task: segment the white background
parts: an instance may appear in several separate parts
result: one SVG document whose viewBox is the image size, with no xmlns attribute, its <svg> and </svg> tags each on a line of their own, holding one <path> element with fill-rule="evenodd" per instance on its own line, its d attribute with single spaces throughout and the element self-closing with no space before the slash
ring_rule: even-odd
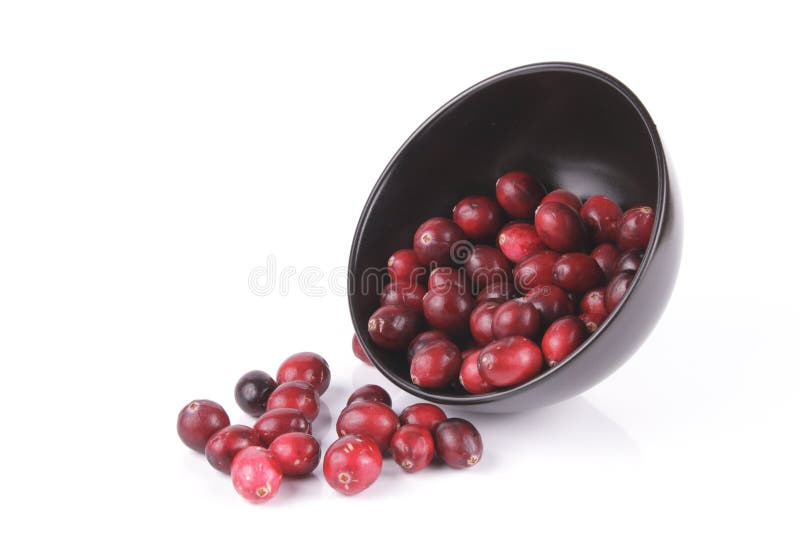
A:
<svg viewBox="0 0 800 534">
<path fill-rule="evenodd" d="M 0 531 L 93 531 L 268 532 L 343 530 L 357 531 L 507 529 L 636 532 L 738 527 L 797 532 L 798 426 L 797 274 L 798 104 L 796 19 L 776 3 L 701 5 L 522 3 L 381 4 L 222 2 L 1 2 L 0 17 L 0 399 L 3 405 Z M 326 273 L 346 264 L 352 233 L 367 193 L 397 147 L 438 106 L 473 83 L 504 69 L 544 60 L 570 60 L 600 67 L 625 82 L 647 105 L 673 158 L 684 201 L 686 234 L 682 271 L 671 304 L 650 339 L 623 369 L 582 396 L 549 408 L 508 416 L 470 416 L 485 438 L 485 459 L 471 471 L 437 468 L 406 476 L 389 460 L 377 484 L 356 498 L 341 497 L 320 476 L 286 482 L 275 499 L 263 507 L 251 506 L 237 496 L 229 481 L 179 442 L 174 428 L 177 411 L 192 398 L 214 398 L 226 406 L 235 422 L 251 423 L 235 406 L 231 389 L 239 375 L 254 367 L 274 372 L 282 358 L 301 349 L 321 352 L 331 363 L 334 380 L 316 430 L 325 447 L 332 439 L 331 422 L 355 385 L 387 382 L 352 357 L 349 346 L 352 329 L 344 296 L 303 294 L 294 277 L 286 295 L 255 296 L 248 287 L 248 274 L 274 257 L 278 269 L 318 267 Z M 398 408 L 413 400 L 391 388 Z"/>
</svg>

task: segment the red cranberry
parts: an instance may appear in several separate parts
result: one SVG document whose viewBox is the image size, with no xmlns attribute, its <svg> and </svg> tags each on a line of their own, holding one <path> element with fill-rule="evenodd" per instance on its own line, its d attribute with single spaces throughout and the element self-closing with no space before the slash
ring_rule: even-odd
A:
<svg viewBox="0 0 800 534">
<path fill-rule="evenodd" d="M 366 489 L 378 478 L 382 468 L 382 452 L 376 443 L 369 438 L 357 435 L 347 435 L 336 440 L 327 450 L 323 462 L 323 472 L 326 480 L 332 488 L 346 495 L 354 495 Z"/>
<path fill-rule="evenodd" d="M 619 249 L 614 244 L 608 243 L 602 243 L 592 250 L 591 255 L 599 265 L 604 274 L 606 279 L 610 279 L 614 273 L 614 267 L 621 253 Z"/>
<path fill-rule="evenodd" d="M 492 328 L 492 323 L 495 312 L 500 305 L 494 302 L 485 302 L 476 306 L 470 317 L 470 330 L 473 338 L 479 346 L 484 346 L 494 339 Z"/>
<path fill-rule="evenodd" d="M 535 307 L 540 314 L 541 326 L 545 327 L 560 317 L 574 313 L 574 306 L 568 294 L 559 287 L 552 284 L 543 284 L 535 287 L 523 297 Z"/>
<path fill-rule="evenodd" d="M 409 342 L 417 333 L 421 325 L 419 314 L 413 310 L 403 306 L 389 305 L 378 308 L 369 319 L 368 326 L 368 331 L 372 339 L 379 347 L 389 350 L 399 350 L 405 348 Z"/>
<path fill-rule="evenodd" d="M 407 425 L 411 424 L 423 426 L 432 433 L 434 432 L 439 423 L 447 419 L 445 412 L 437 406 L 429 403 L 418 403 L 406 407 L 400 414 L 399 418 L 402 425 Z"/>
<path fill-rule="evenodd" d="M 584 324 L 588 333 L 590 334 L 597 330 L 602 323 L 606 317 L 605 313 L 601 314 L 589 313 L 582 313 L 579 317 Z"/>
<path fill-rule="evenodd" d="M 216 469 L 228 475 L 231 471 L 231 464 L 235 455 L 239 452 L 247 447 L 261 444 L 259 433 L 252 428 L 242 425 L 231 425 L 220 430 L 210 437 L 205 448 L 205 456 L 209 463 Z"/>
<path fill-rule="evenodd" d="M 497 233 L 502 223 L 503 214 L 500 205 L 494 200 L 485 196 L 476 195 L 467 197 L 458 202 L 453 210 L 453 219 L 456 224 L 461 227 L 468 239 L 479 241 L 493 238 Z"/>
<path fill-rule="evenodd" d="M 275 380 L 268 374 L 262 371 L 255 370 L 247 373 L 240 378 L 235 387 L 235 400 L 239 407 L 246 413 L 254 417 L 258 417 L 266 411 L 266 402 L 270 394 L 277 386 Z"/>
<path fill-rule="evenodd" d="M 352 350 L 355 356 L 360 360 L 370 366 L 374 365 L 369 359 L 356 334 L 354 333 L 352 338 L 351 345 Z"/>
<path fill-rule="evenodd" d="M 453 287 L 466 287 L 466 272 L 462 269 L 458 269 L 447 266 L 435 268 L 431 273 L 428 279 L 428 290 L 436 290 L 445 291 Z"/>
<path fill-rule="evenodd" d="M 414 237 L 414 250 L 419 260 L 424 264 L 451 265 L 454 261 L 453 256 L 455 251 L 451 250 L 456 243 L 466 239 L 464 232 L 458 225 L 449 219 L 441 217 L 434 217 L 424 222 L 417 230 Z"/>
<path fill-rule="evenodd" d="M 389 276 L 393 282 L 404 282 L 411 283 L 416 281 L 425 274 L 426 269 L 419 260 L 413 249 L 401 249 L 392 254 L 388 260 L 387 264 Z"/>
<path fill-rule="evenodd" d="M 547 250 L 543 250 L 535 253 L 517 265 L 514 270 L 514 282 L 517 290 L 523 293 L 530 290 L 537 285 L 554 283 L 553 274 L 553 269 L 560 256 L 557 252 Z"/>
<path fill-rule="evenodd" d="M 634 278 L 635 274 L 629 271 L 624 271 L 613 277 L 606 288 L 605 304 L 607 313 L 610 314 L 619 304 L 630 287 Z"/>
<path fill-rule="evenodd" d="M 275 457 L 265 448 L 258 446 L 251 446 L 243 450 L 234 458 L 231 468 L 232 481 L 235 489 L 241 496 L 253 503 L 263 503 L 272 498 L 278 491 L 282 481 L 282 473 Z"/>
<path fill-rule="evenodd" d="M 630 250 L 621 254 L 614 266 L 614 273 L 615 275 L 621 272 L 626 271 L 636 272 L 640 268 L 643 256 L 643 251 L 639 250 Z"/>
<path fill-rule="evenodd" d="M 649 242 L 655 218 L 655 214 L 653 209 L 646 206 L 629 209 L 625 212 L 620 221 L 617 237 L 617 245 L 623 250 L 638 249 L 645 250 Z"/>
<path fill-rule="evenodd" d="M 305 381 L 296 380 L 287 382 L 281 383 L 270 396 L 267 402 L 267 411 L 278 408 L 295 408 L 301 411 L 309 421 L 313 421 L 319 413 L 319 396 L 315 388 L 310 383 Z"/>
<path fill-rule="evenodd" d="M 433 458 L 435 450 L 433 438 L 429 430 L 419 425 L 406 425 L 399 428 L 392 438 L 390 444 L 392 455 L 395 461 L 405 472 L 412 473 L 420 470 L 429 465 Z"/>
<path fill-rule="evenodd" d="M 520 171 L 511 171 L 500 177 L 496 183 L 496 198 L 505 211 L 513 218 L 530 218 L 546 192 L 542 185 L 528 173 Z"/>
<path fill-rule="evenodd" d="M 260 439 L 262 444 L 267 447 L 279 436 L 291 432 L 300 432 L 310 434 L 312 431 L 311 424 L 302 411 L 295 408 L 274 408 L 264 414 L 258 419 L 254 425 L 254 429 L 259 433 Z"/>
<path fill-rule="evenodd" d="M 381 297 L 381 306 L 394 305 L 398 305 L 407 307 L 418 312 L 422 312 L 422 300 L 425 294 L 424 286 L 417 283 L 391 283 L 386 286 Z"/>
<path fill-rule="evenodd" d="M 492 325 L 492 331 L 495 339 L 499 339 L 511 336 L 520 336 L 532 338 L 538 334 L 540 326 L 540 315 L 537 309 L 531 304 L 523 298 L 508 301 L 502 304 L 494 313 Z"/>
<path fill-rule="evenodd" d="M 208 439 L 219 430 L 230 425 L 230 419 L 222 406 L 215 402 L 208 400 L 193 400 L 180 411 L 177 420 L 177 432 L 184 444 L 195 451 L 203 453 Z"/>
<path fill-rule="evenodd" d="M 606 316 L 605 301 L 605 288 L 595 288 L 585 293 L 580 304 L 580 309 L 583 314 L 596 314 Z"/>
<path fill-rule="evenodd" d="M 322 395 L 328 388 L 331 380 L 331 375 L 329 366 L 325 359 L 318 354 L 311 352 L 300 352 L 288 357 L 280 366 L 277 373 L 277 379 L 279 384 L 294 381 L 303 381 L 312 385 L 318 394 Z"/>
<path fill-rule="evenodd" d="M 511 269 L 511 265 L 501 251 L 493 247 L 485 245 L 477 245 L 470 251 L 465 264 L 466 272 L 471 282 L 471 286 L 473 290 L 478 291 L 491 284 L 502 283 L 507 283 L 510 278 Z"/>
<path fill-rule="evenodd" d="M 456 345 L 448 341 L 440 341 L 431 344 L 417 351 L 411 360 L 410 375 L 412 383 L 423 388 L 440 389 L 448 386 L 457 378 L 461 363 L 461 353 Z"/>
<path fill-rule="evenodd" d="M 519 336 L 510 336 L 494 342 L 486 346 L 481 352 L 478 358 L 478 369 L 481 377 L 490 385 L 497 387 L 504 387 L 516 385 L 533 378 L 542 369 L 542 354 L 538 346 L 529 339 Z"/>
<path fill-rule="evenodd" d="M 337 420 L 336 427 L 338 436 L 356 434 L 370 438 L 378 445 L 381 451 L 388 449 L 391 437 L 400 425 L 398 417 L 391 408 L 382 402 L 366 401 L 359 401 L 345 407 Z"/>
<path fill-rule="evenodd" d="M 505 226 L 498 235 L 497 242 L 500 249 L 505 256 L 511 261 L 515 263 L 520 262 L 536 251 L 543 248 L 544 244 L 537 234 L 534 226 L 530 224 L 519 222 L 512 222 Z"/>
<path fill-rule="evenodd" d="M 588 332 L 584 323 L 578 317 L 572 316 L 566 316 L 557 320 L 546 330 L 542 340 L 542 350 L 548 364 L 552 366 L 562 361 L 576 350 L 581 343 L 588 337 Z"/>
<path fill-rule="evenodd" d="M 474 299 L 462 287 L 452 287 L 448 290 L 442 291 L 438 289 L 427 293 L 423 299 L 423 307 L 424 315 L 430 325 L 435 329 L 440 330 L 451 336 L 458 337 L 468 331 L 470 315 L 474 306 Z"/>
<path fill-rule="evenodd" d="M 388 392 L 380 386 L 372 384 L 368 384 L 357 388 L 349 397 L 346 404 L 349 405 L 359 401 L 370 401 L 382 403 L 390 407 L 392 406 L 392 401 Z"/>
<path fill-rule="evenodd" d="M 462 362 L 458 380 L 467 392 L 473 394 L 479 394 L 491 392 L 495 389 L 486 382 L 480 374 L 478 368 L 478 358 L 481 352 L 481 349 L 473 349 L 473 350 L 465 352 L 466 356 Z"/>
<path fill-rule="evenodd" d="M 550 202 L 540 205 L 536 212 L 535 219 L 535 227 L 538 234 L 545 244 L 551 249 L 561 252 L 579 251 L 583 249 L 586 241 L 585 229 L 582 220 L 576 211 L 567 205 L 559 202 Z"/>
<path fill-rule="evenodd" d="M 466 420 L 451 417 L 437 426 L 434 437 L 437 455 L 448 465 L 455 468 L 463 468 L 472 467 L 480 461 L 483 450 L 482 439 L 476 428 Z"/>
<path fill-rule="evenodd" d="M 501 303 L 507 301 L 511 297 L 511 293 L 509 283 L 505 282 L 501 283 L 497 282 L 488 285 L 477 294 L 476 301 L 476 305 L 485 302 L 496 302 Z"/>
<path fill-rule="evenodd" d="M 563 289 L 570 292 L 583 293 L 596 286 L 604 282 L 604 276 L 602 270 L 595 260 L 589 255 L 581 253 L 564 253 L 555 264 L 553 270 L 553 277 L 556 284 Z"/>
<path fill-rule="evenodd" d="M 595 243 L 608 242 L 615 242 L 619 221 L 623 215 L 622 211 L 616 203 L 607 197 L 600 195 L 589 197 L 580 210 L 580 214 Z"/>
<path fill-rule="evenodd" d="M 579 198 L 571 192 L 563 189 L 558 189 L 549 193 L 541 200 L 541 204 L 549 202 L 558 202 L 567 205 L 580 214 L 582 208 L 582 204 Z"/>
<path fill-rule="evenodd" d="M 409 362 L 415 353 L 424 347 L 438 341 L 450 341 L 450 338 L 443 332 L 435 330 L 423 332 L 416 336 L 409 344 L 407 353 Z"/>
<path fill-rule="evenodd" d="M 301 476 L 309 474 L 316 468 L 319 463 L 321 454 L 319 442 L 312 435 L 300 432 L 294 432 L 281 435 L 275 439 L 268 448 L 276 460 L 283 475 L 290 476 Z"/>
</svg>

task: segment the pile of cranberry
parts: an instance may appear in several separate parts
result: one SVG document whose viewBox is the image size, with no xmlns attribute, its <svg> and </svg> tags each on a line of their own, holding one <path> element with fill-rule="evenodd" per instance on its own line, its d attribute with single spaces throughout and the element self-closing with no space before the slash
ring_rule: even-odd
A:
<svg viewBox="0 0 800 534">
<path fill-rule="evenodd" d="M 597 194 L 582 202 L 575 194 L 561 189 L 546 193 L 544 187 L 528 173 L 516 171 L 502 175 L 496 182 L 496 200 L 486 196 L 470 196 L 455 204 L 452 219 L 437 216 L 421 223 L 413 238 L 413 249 L 397 250 L 388 260 L 389 283 L 382 289 L 380 306 L 368 320 L 368 334 L 377 346 L 392 351 L 405 351 L 410 362 L 409 377 L 415 385 L 428 389 L 456 388 L 475 395 L 517 385 L 535 377 L 547 363 L 551 367 L 566 359 L 606 318 L 621 301 L 632 282 L 650 238 L 655 216 L 653 208 L 641 205 L 623 212 L 613 200 Z M 360 358 L 364 352 L 354 337 L 354 351 Z"/>
</svg>

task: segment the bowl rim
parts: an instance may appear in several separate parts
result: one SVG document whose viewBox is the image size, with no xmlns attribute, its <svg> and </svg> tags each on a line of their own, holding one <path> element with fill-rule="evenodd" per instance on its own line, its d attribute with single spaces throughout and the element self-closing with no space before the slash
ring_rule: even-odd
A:
<svg viewBox="0 0 800 534">
<path fill-rule="evenodd" d="M 609 327 L 625 304 L 649 266 L 663 229 L 667 196 L 668 171 L 665 153 L 656 126 L 644 105 L 632 91 L 620 81 L 602 70 L 583 64 L 568 62 L 541 62 L 521 66 L 503 71 L 482 80 L 463 91 L 442 105 L 415 129 L 403 143 L 388 162 L 370 193 L 356 227 L 348 264 L 348 306 L 356 335 L 369 359 L 382 375 L 399 388 L 417 397 L 428 401 L 452 405 L 469 405 L 482 404 L 509 398 L 549 380 L 579 358 L 589 345 Z M 452 394 L 434 390 L 425 390 L 398 376 L 378 359 L 373 356 L 361 335 L 355 319 L 354 295 L 352 286 L 355 260 L 358 255 L 366 220 L 370 215 L 377 197 L 387 181 L 389 172 L 401 155 L 414 140 L 435 121 L 463 100 L 492 85 L 518 76 L 546 72 L 566 72 L 588 76 L 606 84 L 623 96 L 638 114 L 647 131 L 656 160 L 657 174 L 657 194 L 654 227 L 639 269 L 635 274 L 630 287 L 618 305 L 601 324 L 571 355 L 557 365 L 518 385 L 482 394 Z"/>
</svg>

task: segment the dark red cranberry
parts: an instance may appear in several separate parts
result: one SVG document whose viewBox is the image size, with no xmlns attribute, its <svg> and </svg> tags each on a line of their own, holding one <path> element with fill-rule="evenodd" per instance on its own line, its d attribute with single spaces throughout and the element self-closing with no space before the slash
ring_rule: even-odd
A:
<svg viewBox="0 0 800 534">
<path fill-rule="evenodd" d="M 546 202 L 537 208 L 534 222 L 537 233 L 545 244 L 550 248 L 559 252 L 580 251 L 585 246 L 586 238 L 583 222 L 577 212 L 567 205 L 560 202 Z"/>
<path fill-rule="evenodd" d="M 495 283 L 487 285 L 486 287 L 479 292 L 476 298 L 476 305 L 485 302 L 496 302 L 501 303 L 507 301 L 511 296 L 511 292 L 509 283 L 505 282 L 503 283 Z"/>
<path fill-rule="evenodd" d="M 511 171 L 500 177 L 496 183 L 496 198 L 505 211 L 513 218 L 526 219 L 532 217 L 535 209 L 545 195 L 545 191 L 542 185 L 528 173 L 520 171 Z"/>
<path fill-rule="evenodd" d="M 454 262 L 454 256 L 457 251 L 452 250 L 454 245 L 460 241 L 464 241 L 466 237 L 462 229 L 452 220 L 441 217 L 434 217 L 424 222 L 417 230 L 414 237 L 414 250 L 418 258 L 423 264 L 450 265 Z"/>
<path fill-rule="evenodd" d="M 623 250 L 638 249 L 642 250 L 646 249 L 649 242 L 655 218 L 655 214 L 653 209 L 646 206 L 632 208 L 626 211 L 623 215 L 620 221 L 617 237 L 617 245 Z"/>
<path fill-rule="evenodd" d="M 605 303 L 607 313 L 609 314 L 617 307 L 632 284 L 635 274 L 629 271 L 624 271 L 613 277 L 606 287 Z"/>
<path fill-rule="evenodd" d="M 494 339 L 492 328 L 492 322 L 495 313 L 500 304 L 495 302 L 485 302 L 476 306 L 470 317 L 470 330 L 473 338 L 479 346 L 484 346 Z"/>
<path fill-rule="evenodd" d="M 217 431 L 230 425 L 230 419 L 222 406 L 215 402 L 208 400 L 193 400 L 180 411 L 177 420 L 177 432 L 184 444 L 195 451 L 203 453 L 209 438 Z"/>
<path fill-rule="evenodd" d="M 476 195 L 467 197 L 458 202 L 453 210 L 453 219 L 456 224 L 461 227 L 468 239 L 480 241 L 492 238 L 496 235 L 502 223 L 503 214 L 500 205 L 494 200 L 485 196 Z"/>
<path fill-rule="evenodd" d="M 231 471 L 231 464 L 235 455 L 239 452 L 247 447 L 261 444 L 259 433 L 252 428 L 242 425 L 231 425 L 220 430 L 210 437 L 205 448 L 205 456 L 209 463 L 216 469 L 228 475 Z"/>
<path fill-rule="evenodd" d="M 379 402 L 391 407 L 392 405 L 392 401 L 388 392 L 380 386 L 372 384 L 368 384 L 357 388 L 349 397 L 346 404 L 349 405 L 355 402 L 362 401 L 368 401 Z"/>
<path fill-rule="evenodd" d="M 537 309 L 530 303 L 523 298 L 519 298 L 505 302 L 497 309 L 493 316 L 492 329 L 493 335 L 495 339 L 499 339 L 511 336 L 520 336 L 532 338 L 538 334 L 540 326 L 540 315 Z"/>
<path fill-rule="evenodd" d="M 423 332 L 416 336 L 409 344 L 407 353 L 409 361 L 418 350 L 437 341 L 450 341 L 450 338 L 443 332 L 435 330 Z"/>
<path fill-rule="evenodd" d="M 370 366 L 374 365 L 369 359 L 356 334 L 354 333 L 352 338 L 351 345 L 352 350 L 355 356 L 360 360 Z"/>
<path fill-rule="evenodd" d="M 448 266 L 435 268 L 431 273 L 428 279 L 428 290 L 436 290 L 445 291 L 453 287 L 467 287 L 466 273 L 464 269 L 458 269 Z"/>
<path fill-rule="evenodd" d="M 240 378 L 235 387 L 234 393 L 236 402 L 241 409 L 250 416 L 257 417 L 264 413 L 266 409 L 266 402 L 270 394 L 277 386 L 275 380 L 268 374 L 262 371 L 255 370 L 247 373 Z"/>
<path fill-rule="evenodd" d="M 512 222 L 502 228 L 497 238 L 498 245 L 503 254 L 512 262 L 517 263 L 526 258 L 536 251 L 543 248 L 544 244 L 537 234 L 534 226 L 530 224 L 519 222 Z"/>
<path fill-rule="evenodd" d="M 301 411 L 309 421 L 313 421 L 319 413 L 319 396 L 313 385 L 305 381 L 297 380 L 281 383 L 270 396 L 267 402 L 267 411 L 278 408 L 295 408 Z"/>
<path fill-rule="evenodd" d="M 294 381 L 303 381 L 312 385 L 320 396 L 329 388 L 331 375 L 329 366 L 325 359 L 318 354 L 311 352 L 301 352 L 290 356 L 280 365 L 277 374 L 277 379 L 279 384 Z"/>
<path fill-rule="evenodd" d="M 259 433 L 260 439 L 262 444 L 267 448 L 278 436 L 292 432 L 300 432 L 311 434 L 312 430 L 311 424 L 302 411 L 295 408 L 274 408 L 264 414 L 258 419 L 254 425 L 254 429 Z"/>
<path fill-rule="evenodd" d="M 388 260 L 387 265 L 389 275 L 392 281 L 410 283 L 415 282 L 425 274 L 425 266 L 421 263 L 412 249 L 401 249 L 392 254 Z"/>
<path fill-rule="evenodd" d="M 379 447 L 372 439 L 357 435 L 347 435 L 336 440 L 326 451 L 323 462 L 323 472 L 326 480 L 331 487 L 345 495 L 354 495 L 366 489 L 378 478 L 382 468 L 382 453 Z"/>
<path fill-rule="evenodd" d="M 418 332 L 421 325 L 421 321 L 418 312 L 403 306 L 389 305 L 381 307 L 373 313 L 368 322 L 368 331 L 372 339 L 379 347 L 389 350 L 403 350 Z"/>
<path fill-rule="evenodd" d="M 534 287 L 523 297 L 534 306 L 540 314 L 541 326 L 546 327 L 561 316 L 574 314 L 574 306 L 568 294 L 559 287 L 552 284 L 543 284 Z"/>
<path fill-rule="evenodd" d="M 293 432 L 278 436 L 270 445 L 269 450 L 276 460 L 283 475 L 288 476 L 302 476 L 312 473 L 319 463 L 321 455 L 319 442 L 312 435 L 300 432 Z"/>
<path fill-rule="evenodd" d="M 437 455 L 448 465 L 455 468 L 463 468 L 472 467 L 480 461 L 483 450 L 482 439 L 476 428 L 466 420 L 455 418 L 450 418 L 438 425 L 434 435 Z"/>
<path fill-rule="evenodd" d="M 566 205 L 570 207 L 579 214 L 582 208 L 582 204 L 579 198 L 571 192 L 563 189 L 557 189 L 549 193 L 541 200 L 541 204 L 549 202 L 558 202 Z"/>
<path fill-rule="evenodd" d="M 484 347 L 478 358 L 478 368 L 480 375 L 487 384 L 496 387 L 504 387 L 516 385 L 533 378 L 542 368 L 542 354 L 538 346 L 529 339 L 519 336 L 512 336 L 498 340 Z"/>
<path fill-rule="evenodd" d="M 601 314 L 589 313 L 583 313 L 578 317 L 584 324 L 588 333 L 590 334 L 597 330 L 602 323 L 605 319 L 607 317 L 605 313 Z"/>
<path fill-rule="evenodd" d="M 616 241 L 616 236 L 620 220 L 622 216 L 622 211 L 616 203 L 607 197 L 600 195 L 589 197 L 580 210 L 580 214 L 592 238 L 595 243 L 612 242 Z"/>
<path fill-rule="evenodd" d="M 585 293 L 580 304 L 580 312 L 586 314 L 597 314 L 605 316 L 607 313 L 605 307 L 605 288 L 595 288 Z"/>
<path fill-rule="evenodd" d="M 404 306 L 418 312 L 422 312 L 422 300 L 426 292 L 423 285 L 416 283 L 390 283 L 384 289 L 381 299 L 381 306 L 394 305 Z"/>
<path fill-rule="evenodd" d="M 426 428 L 432 433 L 434 432 L 439 423 L 447 419 L 445 412 L 437 406 L 429 403 L 418 403 L 406 407 L 401 413 L 399 418 L 402 425 L 406 425 L 413 424 L 422 426 Z"/>
<path fill-rule="evenodd" d="M 460 287 L 452 287 L 447 290 L 435 290 L 427 292 L 423 300 L 423 310 L 425 318 L 432 327 L 454 337 L 459 337 L 468 331 L 470 315 L 475 304 L 473 297 Z"/>
<path fill-rule="evenodd" d="M 553 276 L 555 284 L 567 291 L 577 293 L 583 293 L 603 283 L 604 279 L 603 271 L 591 255 L 576 252 L 563 254 L 555 264 L 553 270 Z"/>
<path fill-rule="evenodd" d="M 578 317 L 572 316 L 566 316 L 557 320 L 546 330 L 542 340 L 542 349 L 546 361 L 551 367 L 562 361 L 576 350 L 581 343 L 588 337 L 588 332 L 585 324 Z"/>
<path fill-rule="evenodd" d="M 418 350 L 412 358 L 410 369 L 411 382 L 422 388 L 439 389 L 449 386 L 457 378 L 461 363 L 461 353 L 456 345 L 448 341 L 438 341 Z"/>
<path fill-rule="evenodd" d="M 264 503 L 273 497 L 278 491 L 281 484 L 283 475 L 276 459 L 267 449 L 259 446 L 251 446 L 243 450 L 234 458 L 231 468 L 231 476 L 235 490 L 243 497 L 253 503 Z"/>
<path fill-rule="evenodd" d="M 560 257 L 559 253 L 548 250 L 543 250 L 535 253 L 518 264 L 514 269 L 514 282 L 517 290 L 522 293 L 529 291 L 537 285 L 554 283 L 553 274 L 553 267 Z"/>
<path fill-rule="evenodd" d="M 485 245 L 477 245 L 470 252 L 465 263 L 466 273 L 470 280 L 473 291 L 479 291 L 490 284 L 507 283 L 511 277 L 511 266 L 507 259 L 499 249 Z"/>
<path fill-rule="evenodd" d="M 478 371 L 478 358 L 482 349 L 474 349 L 465 352 L 466 356 L 463 358 L 459 375 L 459 381 L 463 387 L 468 393 L 475 394 L 487 393 L 495 389 L 485 381 Z"/>
<path fill-rule="evenodd" d="M 614 273 L 614 267 L 621 253 L 615 244 L 607 243 L 602 243 L 592 250 L 591 255 L 599 265 L 604 274 L 606 279 L 610 279 Z"/>
<path fill-rule="evenodd" d="M 417 425 L 406 425 L 399 428 L 392 438 L 390 445 L 392 455 L 395 461 L 405 472 L 412 473 L 420 470 L 428 466 L 434 457 L 435 447 L 433 438 L 429 430 L 424 427 Z"/>
<path fill-rule="evenodd" d="M 351 435 L 360 435 L 370 438 L 377 444 L 381 451 L 387 450 L 392 436 L 400 425 L 398 417 L 391 408 L 382 402 L 366 401 L 358 401 L 345 407 L 337 420 L 336 427 L 338 436 Z"/>
<path fill-rule="evenodd" d="M 615 275 L 621 272 L 626 271 L 636 272 L 640 268 L 643 256 L 643 251 L 639 250 L 630 250 L 621 254 L 614 266 L 614 273 Z"/>
</svg>

